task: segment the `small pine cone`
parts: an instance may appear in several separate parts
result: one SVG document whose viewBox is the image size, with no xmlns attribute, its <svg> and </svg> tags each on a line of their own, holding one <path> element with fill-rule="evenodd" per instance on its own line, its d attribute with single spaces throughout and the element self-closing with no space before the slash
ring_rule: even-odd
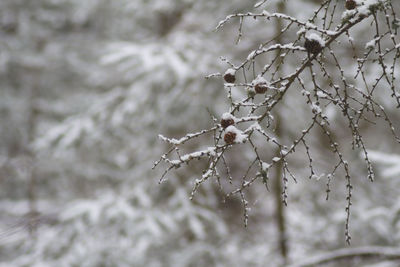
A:
<svg viewBox="0 0 400 267">
<path fill-rule="evenodd" d="M 230 118 L 228 119 L 221 119 L 221 125 L 223 129 L 224 127 L 224 129 L 228 127 L 229 126 L 234 124 L 234 120 Z"/>
<path fill-rule="evenodd" d="M 229 83 L 234 83 L 236 79 L 235 78 L 235 70 L 233 69 L 228 69 L 225 73 L 223 77 L 226 82 Z"/>
<path fill-rule="evenodd" d="M 264 82 L 259 82 L 261 83 L 257 83 L 254 88 L 255 92 L 258 94 L 264 94 L 267 90 L 268 88 L 266 83 Z"/>
<path fill-rule="evenodd" d="M 347 10 L 352 10 L 356 8 L 357 4 L 355 0 L 346 0 L 345 6 Z"/>
<path fill-rule="evenodd" d="M 304 46 L 308 53 L 314 54 L 318 54 L 322 51 L 322 47 L 320 43 L 316 40 L 308 39 L 306 39 Z"/>
<path fill-rule="evenodd" d="M 227 132 L 226 134 L 225 132 L 224 139 L 225 143 L 228 144 L 233 144 L 235 141 L 236 137 L 236 133 L 232 132 Z"/>
<path fill-rule="evenodd" d="M 234 83 L 235 81 L 235 76 L 229 73 L 228 73 L 224 75 L 224 80 L 228 83 Z"/>
</svg>

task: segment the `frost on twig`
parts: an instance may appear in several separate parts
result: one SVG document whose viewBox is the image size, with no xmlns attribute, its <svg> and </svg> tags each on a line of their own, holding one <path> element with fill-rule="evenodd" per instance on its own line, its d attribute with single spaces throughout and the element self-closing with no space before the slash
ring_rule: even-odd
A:
<svg viewBox="0 0 400 267">
<path fill-rule="evenodd" d="M 326 177 L 326 198 L 329 198 L 331 180 L 339 176 L 343 178 L 346 197 L 345 213 L 346 211 L 345 230 L 346 241 L 350 243 L 350 216 L 353 186 L 350 165 L 345 158 L 344 148 L 349 144 L 339 144 L 331 127 L 333 120 L 327 113 L 328 108 L 338 111 L 352 136 L 351 145 L 352 150 L 360 150 L 366 165 L 367 176 L 370 181 L 374 181 L 374 174 L 364 138 L 360 127 L 361 123 L 373 123 L 377 120 L 383 120 L 396 141 L 400 141 L 393 124 L 380 101 L 379 92 L 383 90 L 390 90 L 396 105 L 400 108 L 400 94 L 397 90 L 395 81 L 398 75 L 395 69 L 400 52 L 397 30 L 393 23 L 397 21 L 392 1 L 375 0 L 361 1 L 350 10 L 338 6 L 338 2 L 325 0 L 307 21 L 289 15 L 264 11 L 260 13 L 240 13 L 229 15 L 217 25 L 216 31 L 230 21 L 238 18 L 239 26 L 239 39 L 243 37 L 242 26 L 249 19 L 263 20 L 267 23 L 271 20 L 279 20 L 283 22 L 279 35 L 286 43 L 276 43 L 277 36 L 265 40 L 256 47 L 241 63 L 235 64 L 224 58 L 228 69 L 220 71 L 225 75 L 213 75 L 208 77 L 223 76 L 230 107 L 224 114 L 219 114 L 219 120 L 214 120 L 212 127 L 177 139 L 159 136 L 172 147 L 153 165 L 165 164 L 165 171 L 161 179 L 165 177 L 170 170 L 181 167 L 195 159 L 203 159 L 207 164 L 201 176 L 193 183 L 192 199 L 200 185 L 214 177 L 222 189 L 221 180 L 226 176 L 231 188 L 224 192 L 227 197 L 238 195 L 243 202 L 245 225 L 249 219 L 249 204 L 245 197 L 246 190 L 258 181 L 268 188 L 269 170 L 278 166 L 282 167 L 283 183 L 282 202 L 288 205 L 288 180 L 297 181 L 290 159 L 296 153 L 302 154 L 302 158 L 308 161 L 309 178 Z M 283 139 L 275 134 L 276 121 L 273 115 L 277 110 L 277 105 L 290 98 L 293 91 L 298 92 L 303 97 L 302 104 L 308 110 L 301 130 L 291 136 L 291 140 Z M 333 153 L 330 169 L 321 174 L 316 169 L 310 137 L 315 131 L 323 135 Z M 233 177 L 229 160 L 231 150 L 235 152 L 235 157 L 240 157 L 242 162 L 248 162 L 241 177 Z M 203 137 L 208 140 L 206 148 L 182 154 L 187 142 Z M 364 39 L 355 41 L 351 34 L 354 28 L 369 27 L 374 26 L 374 31 Z M 366 74 L 372 66 L 378 70 L 378 76 L 371 77 Z M 348 53 L 352 53 L 352 64 L 349 63 Z M 279 151 L 278 155 L 264 151 Z M 255 6 L 259 7 L 266 1 L 262 1 Z M 344 61 L 342 53 L 347 53 Z"/>
</svg>

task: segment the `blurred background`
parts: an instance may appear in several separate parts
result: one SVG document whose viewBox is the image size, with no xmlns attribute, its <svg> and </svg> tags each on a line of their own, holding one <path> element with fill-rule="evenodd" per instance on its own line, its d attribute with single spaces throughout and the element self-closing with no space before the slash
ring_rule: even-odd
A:
<svg viewBox="0 0 400 267">
<path fill-rule="evenodd" d="M 338 177 L 332 180 L 330 200 L 326 201 L 326 178 L 308 180 L 309 170 L 303 158 L 292 158 L 294 169 L 300 178 L 297 184 L 290 181 L 288 207 L 282 209 L 277 203 L 273 187 L 269 193 L 262 184 L 250 188 L 247 193 L 250 209 L 249 227 L 244 227 L 242 205 L 239 198 L 233 197 L 224 201 L 216 183 L 212 180 L 202 185 L 193 201 L 189 200 L 190 192 L 206 163 L 200 162 L 170 174 L 166 183 L 157 184 L 164 168 L 151 169 L 152 165 L 169 147 L 158 139 L 158 133 L 170 137 L 177 137 L 212 126 L 211 114 L 219 118 L 230 107 L 221 78 L 205 79 L 208 74 L 225 71 L 229 67 L 220 57 L 239 62 L 276 32 L 276 23 L 256 20 L 244 24 L 244 38 L 237 46 L 238 22 L 230 23 L 217 33 L 213 31 L 218 22 L 231 13 L 251 11 L 257 1 L 229 0 L 0 0 L 0 266 L 279 266 L 299 261 L 338 249 L 371 246 L 400 246 L 400 151 L 384 124 L 362 125 L 376 170 L 376 180 L 373 184 L 366 179 L 367 170 L 358 151 L 348 151 L 354 187 L 351 226 L 352 242 L 350 247 L 344 243 L 346 192 L 344 178 Z M 305 122 L 303 108 L 293 96 L 280 107 L 279 113 L 282 123 L 282 138 L 292 139 Z M 328 143 L 315 133 L 309 141 L 320 173 L 331 166 L 333 156 L 327 149 Z M 322 1 L 287 1 L 286 12 L 299 18 L 308 18 Z M 373 258 L 365 259 L 350 258 L 324 266 L 400 266 L 399 261 Z M 331 110 L 329 114 L 336 122 L 332 127 L 339 142 L 350 143 L 352 137 L 338 111 Z M 229 160 L 235 164 L 231 175 L 241 177 L 244 171 L 243 153 L 232 153 Z M 397 128 L 400 116 L 388 94 L 380 96 Z M 358 28 L 353 37 L 356 43 L 370 30 L 368 26 Z M 279 2 L 271 0 L 257 10 L 276 10 Z M 343 44 L 343 61 L 350 49 Z M 368 39 L 358 45 L 363 50 Z M 192 143 L 193 149 L 203 145 Z"/>
</svg>

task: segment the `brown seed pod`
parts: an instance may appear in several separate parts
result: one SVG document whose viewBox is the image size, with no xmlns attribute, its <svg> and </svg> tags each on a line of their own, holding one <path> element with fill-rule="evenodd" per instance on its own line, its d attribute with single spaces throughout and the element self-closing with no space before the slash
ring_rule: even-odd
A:
<svg viewBox="0 0 400 267">
<path fill-rule="evenodd" d="M 347 10 L 352 10 L 356 8 L 357 4 L 355 0 L 346 0 L 345 6 Z"/>
<path fill-rule="evenodd" d="M 306 38 L 306 40 L 304 44 L 304 46 L 308 53 L 315 54 L 313 55 L 318 54 L 322 51 L 322 47 L 319 41 L 318 40 L 310 39 Z"/>
<path fill-rule="evenodd" d="M 264 94 L 267 90 L 268 88 L 266 83 L 264 82 L 259 82 L 261 83 L 257 83 L 254 88 L 256 93 L 259 94 Z"/>
<path fill-rule="evenodd" d="M 266 79 L 261 76 L 257 76 L 252 82 L 252 84 L 254 87 L 254 94 L 263 94 L 267 91 L 268 87 L 268 83 Z"/>
<path fill-rule="evenodd" d="M 228 69 L 225 73 L 223 77 L 224 79 L 227 83 L 234 83 L 236 79 L 235 76 L 235 70 L 233 69 Z"/>
<path fill-rule="evenodd" d="M 226 129 L 224 128 L 227 128 L 229 126 L 234 124 L 234 120 L 230 118 L 226 119 L 221 119 L 221 123 L 220 121 L 222 128 Z"/>
<path fill-rule="evenodd" d="M 235 141 L 236 137 L 236 133 L 232 132 L 226 132 L 224 136 L 224 140 L 226 144 L 233 144 Z"/>
</svg>

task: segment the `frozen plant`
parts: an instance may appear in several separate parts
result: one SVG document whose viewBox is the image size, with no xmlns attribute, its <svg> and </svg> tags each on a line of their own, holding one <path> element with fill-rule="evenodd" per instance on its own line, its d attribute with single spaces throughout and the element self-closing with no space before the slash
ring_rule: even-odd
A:
<svg viewBox="0 0 400 267">
<path fill-rule="evenodd" d="M 253 19 L 270 23 L 275 20 L 279 26 L 279 31 L 272 37 L 265 36 L 257 47 L 240 64 L 224 59 L 228 66 L 225 74 L 213 74 L 208 77 L 223 77 L 230 107 L 227 113 L 212 118 L 212 127 L 194 133 L 190 133 L 179 139 L 161 137 L 171 147 L 154 166 L 164 163 L 165 171 L 161 178 L 162 182 L 170 170 L 183 167 L 183 163 L 187 163 L 195 159 L 203 159 L 208 163 L 201 178 L 196 180 L 192 195 L 200 185 L 208 180 L 215 178 L 221 189 L 227 197 L 238 194 L 243 202 L 245 223 L 247 223 L 249 205 L 245 195 L 246 189 L 260 181 L 268 186 L 270 170 L 277 167 L 281 172 L 282 185 L 281 200 L 286 206 L 288 202 L 288 186 L 290 178 L 296 181 L 296 175 L 292 170 L 290 158 L 297 153 L 303 153 L 308 162 L 311 177 L 321 177 L 316 173 L 312 152 L 313 148 L 309 139 L 315 132 L 320 133 L 330 145 L 333 156 L 330 169 L 324 170 L 327 181 L 326 197 L 329 198 L 331 180 L 336 176 L 344 177 L 346 192 L 346 203 L 345 236 L 346 242 L 350 243 L 349 221 L 352 202 L 352 185 L 351 164 L 347 159 L 344 150 L 347 144 L 336 139 L 336 132 L 331 128 L 338 116 L 329 116 L 327 109 L 336 111 L 346 123 L 347 127 L 341 131 L 350 131 L 352 138 L 350 146 L 354 150 L 360 150 L 366 165 L 368 179 L 374 182 L 374 174 L 360 124 L 383 120 L 394 138 L 399 143 L 400 139 L 380 97 L 388 90 L 396 106 L 400 108 L 400 95 L 395 85 L 399 74 L 396 70 L 400 53 L 400 45 L 398 35 L 398 20 L 396 14 L 396 1 L 384 0 L 350 1 L 341 1 L 325 0 L 306 20 L 281 12 L 265 11 L 230 14 L 216 26 L 217 31 L 230 21 L 238 20 L 238 44 L 245 35 L 245 24 Z M 276 118 L 282 111 L 278 108 L 286 103 L 292 104 L 296 96 L 302 96 L 303 100 L 299 111 L 308 106 L 306 124 L 302 125 L 288 141 L 281 137 L 285 129 L 278 130 L 279 122 Z M 231 182 L 239 180 L 231 175 L 229 160 L 231 150 L 235 150 L 235 155 L 242 158 L 242 162 L 248 162 L 240 183 Z M 192 148 L 187 147 L 188 142 L 202 137 L 209 140 L 207 149 L 199 152 L 181 152 Z M 358 30 L 369 28 L 369 36 L 355 37 Z M 230 183 L 230 187 L 221 181 L 225 176 Z M 263 6 L 267 1 L 261 1 L 255 8 Z M 265 153 L 266 149 L 277 153 Z M 235 141 L 239 134 L 240 142 Z"/>
</svg>

